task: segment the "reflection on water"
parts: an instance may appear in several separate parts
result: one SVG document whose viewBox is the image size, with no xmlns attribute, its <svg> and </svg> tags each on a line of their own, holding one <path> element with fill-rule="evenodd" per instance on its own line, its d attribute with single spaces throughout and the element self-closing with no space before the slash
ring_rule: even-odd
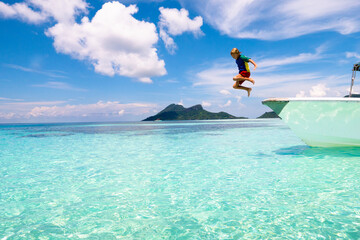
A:
<svg viewBox="0 0 360 240">
<path fill-rule="evenodd" d="M 40 138 L 51 137 L 55 137 L 70 136 L 74 134 L 68 133 L 48 133 L 46 134 L 29 134 L 21 137 L 23 137 L 28 138 L 26 137 L 33 138 Z"/>
<path fill-rule="evenodd" d="M 62 136 L 67 136 L 71 134 L 127 134 L 131 136 L 137 136 L 157 134 L 157 133 L 164 134 L 168 134 L 172 135 L 177 134 L 201 132 L 206 132 L 242 128 L 256 128 L 273 127 L 278 125 L 279 121 L 274 122 L 267 120 L 239 120 L 227 121 L 225 122 L 208 120 L 210 121 L 181 121 L 161 122 L 157 123 L 151 122 L 112 123 L 110 124 L 97 124 L 93 123 L 85 124 L 75 123 L 71 124 L 67 123 L 61 124 L 35 124 L 19 125 L 21 124 L 0 125 L 0 131 L 8 131 L 10 135 L 15 133 L 22 137 L 41 137 Z M 23 136 L 25 132 L 27 136 Z"/>
<path fill-rule="evenodd" d="M 330 148 L 310 147 L 306 145 L 296 145 L 298 146 L 294 146 L 287 148 L 281 148 L 275 151 L 276 154 L 281 155 L 299 155 L 307 157 L 321 156 L 342 157 L 360 157 L 360 148 L 358 147 L 344 147 Z"/>
</svg>

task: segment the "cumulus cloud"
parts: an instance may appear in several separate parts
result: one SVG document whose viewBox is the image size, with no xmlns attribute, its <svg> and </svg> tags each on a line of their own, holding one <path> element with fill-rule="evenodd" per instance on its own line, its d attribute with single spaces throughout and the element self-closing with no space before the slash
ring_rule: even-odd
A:
<svg viewBox="0 0 360 240">
<path fill-rule="evenodd" d="M 67 104 L 63 101 L 55 101 L 51 102 L 12 102 L 2 103 L 0 107 L 0 121 L 9 120 L 33 120 L 35 121 L 43 119 L 59 120 L 60 119 L 95 119 L 99 120 L 114 119 L 118 119 L 118 117 L 129 116 L 139 116 L 150 113 L 153 109 L 157 108 L 157 105 L 150 103 L 122 103 L 115 101 L 98 101 L 97 103 L 89 104 Z"/>
<path fill-rule="evenodd" d="M 118 2 L 110 2 L 104 4 L 91 21 L 86 17 L 83 18 L 80 24 L 76 23 L 72 24 L 58 23 L 47 31 L 47 35 L 54 38 L 54 46 L 58 52 L 68 54 L 77 59 L 84 60 L 89 60 L 93 65 L 96 72 L 106 75 L 113 76 L 116 74 L 138 79 L 140 82 L 151 83 L 150 77 L 155 76 L 161 76 L 166 74 L 165 65 L 164 61 L 158 59 L 157 50 L 153 46 L 158 40 L 155 24 L 138 20 L 132 16 L 139 10 L 134 4 L 127 7 Z"/>
<path fill-rule="evenodd" d="M 0 1 L 0 16 L 6 18 L 10 18 L 19 19 L 29 23 L 39 24 L 53 19 L 58 22 L 73 22 L 76 15 L 86 11 L 88 6 L 85 0 L 64 0 L 60 1 L 56 0 L 29 0 L 22 3 L 17 3 L 10 5 Z"/>
<path fill-rule="evenodd" d="M 75 20 L 75 16 L 79 15 L 80 13 L 87 12 L 88 5 L 85 0 L 64 0 L 60 1 L 56 0 L 30 0 L 30 3 L 39 8 L 43 14 L 50 16 L 58 22 L 74 22 Z"/>
<path fill-rule="evenodd" d="M 43 22 L 47 20 L 48 16 L 40 12 L 37 12 L 31 9 L 27 4 L 23 3 L 16 3 L 12 5 L 9 5 L 5 3 L 1 2 L 0 3 L 0 15 L 4 18 L 9 18 L 20 19 L 26 22 L 38 24 Z"/>
<path fill-rule="evenodd" d="M 227 0 L 223 1 L 215 0 L 201 0 L 197 1 L 187 0 L 179 0 L 185 7 L 192 8 L 203 16 L 205 21 L 223 33 L 232 37 L 241 38 L 251 38 L 271 40 L 284 39 L 295 37 L 319 31 L 335 31 L 344 34 L 348 34 L 360 31 L 360 16 L 354 13 L 360 11 L 360 1 L 352 0 L 345 0 L 341 1 L 335 0 L 280 0 L 276 1 L 258 0 Z"/>
<path fill-rule="evenodd" d="M 301 92 L 297 93 L 295 97 L 298 98 L 306 97 L 305 92 L 306 91 L 299 91 Z"/>
<path fill-rule="evenodd" d="M 0 119 L 9 120 L 13 118 L 14 118 L 15 114 L 15 113 L 12 112 L 8 113 L 1 113 L 0 111 Z"/>
<path fill-rule="evenodd" d="M 231 95 L 230 91 L 223 89 L 224 90 L 220 90 L 219 92 L 224 95 Z"/>
<path fill-rule="evenodd" d="M 204 107 L 210 107 L 212 104 L 211 103 L 206 101 L 202 101 L 201 105 Z"/>
<path fill-rule="evenodd" d="M 60 116 L 67 116 L 71 117 L 78 116 L 100 116 L 105 117 L 123 115 L 127 112 L 128 114 L 137 115 L 141 115 L 150 111 L 150 109 L 155 107 L 155 104 L 139 103 L 122 104 L 116 101 L 111 101 L 105 102 L 100 100 L 98 103 L 92 104 L 68 105 L 64 106 L 40 107 L 36 107 L 31 110 L 27 115 L 36 116 L 49 116 L 53 117 Z"/>
<path fill-rule="evenodd" d="M 323 83 L 319 83 L 319 84 L 307 87 L 310 88 L 309 92 L 308 92 L 311 97 L 325 97 L 327 94 L 331 89 L 326 86 L 327 85 Z M 305 91 L 303 89 L 296 94 L 296 98 L 308 97 Z"/>
<path fill-rule="evenodd" d="M 314 86 L 310 89 L 310 96 L 313 97 L 323 97 L 327 95 L 327 91 L 331 89 L 327 88 L 325 84 L 318 84 Z"/>
<path fill-rule="evenodd" d="M 195 17 L 193 20 L 189 18 L 189 12 L 183 8 L 179 10 L 178 9 L 174 9 L 159 7 L 160 13 L 161 13 L 159 19 L 160 19 L 158 24 L 160 29 L 160 36 L 164 42 L 167 49 L 170 53 L 174 53 L 177 48 L 176 44 L 171 36 L 177 36 L 187 32 L 193 33 L 194 37 L 198 37 L 204 34 L 200 29 L 203 24 L 203 19 L 199 16 Z"/>
<path fill-rule="evenodd" d="M 54 46 L 57 52 L 69 55 L 76 59 L 88 61 L 94 66 L 96 72 L 110 76 L 118 75 L 133 78 L 145 83 L 152 83 L 151 77 L 166 75 L 165 62 L 158 58 L 157 50 L 154 46 L 158 41 L 158 34 L 155 24 L 149 22 L 137 20 L 133 15 L 138 12 L 138 8 L 134 5 L 126 6 L 116 1 L 105 3 L 102 7 L 91 20 L 87 17 L 83 17 L 80 23 L 76 22 L 76 17 L 83 13 L 87 13 L 88 6 L 85 0 L 28 0 L 27 2 L 10 5 L 0 2 L 0 15 L 5 18 L 14 18 L 21 19 L 30 23 L 41 23 L 53 19 L 56 23 L 54 26 L 46 30 L 46 35 L 54 39 Z M 170 27 L 171 31 L 173 31 L 174 27 Z"/>
<path fill-rule="evenodd" d="M 223 108 L 225 107 L 229 107 L 232 103 L 231 99 L 230 101 L 229 99 L 225 104 L 221 105 L 218 105 Z"/>
</svg>

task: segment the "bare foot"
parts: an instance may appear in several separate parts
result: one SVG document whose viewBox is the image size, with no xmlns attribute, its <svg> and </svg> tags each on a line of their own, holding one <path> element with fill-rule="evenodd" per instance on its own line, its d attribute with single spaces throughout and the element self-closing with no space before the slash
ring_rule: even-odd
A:
<svg viewBox="0 0 360 240">
<path fill-rule="evenodd" d="M 255 81 L 251 78 L 249 78 L 248 81 L 249 81 L 253 84 L 255 84 Z"/>
<path fill-rule="evenodd" d="M 248 97 L 250 97 L 250 94 L 252 90 L 252 88 L 248 88 L 250 89 L 247 89 Z"/>
</svg>

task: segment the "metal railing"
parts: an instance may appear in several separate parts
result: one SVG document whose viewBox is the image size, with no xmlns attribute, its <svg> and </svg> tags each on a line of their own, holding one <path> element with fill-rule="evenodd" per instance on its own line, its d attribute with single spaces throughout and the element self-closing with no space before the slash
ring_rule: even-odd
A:
<svg viewBox="0 0 360 240">
<path fill-rule="evenodd" d="M 359 71 L 360 71 L 360 62 L 355 64 L 354 64 L 352 72 L 352 76 L 350 89 L 349 96 L 350 98 L 352 95 L 352 91 L 354 83 L 356 76 L 356 72 Z"/>
</svg>

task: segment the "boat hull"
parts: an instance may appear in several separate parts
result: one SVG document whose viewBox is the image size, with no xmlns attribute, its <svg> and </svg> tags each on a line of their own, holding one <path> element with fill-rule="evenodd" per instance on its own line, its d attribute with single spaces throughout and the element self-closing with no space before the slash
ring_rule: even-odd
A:
<svg viewBox="0 0 360 240">
<path fill-rule="evenodd" d="M 296 98 L 278 99 L 267 99 L 263 101 L 263 104 L 268 106 L 274 110 L 278 115 L 290 128 L 294 133 L 304 141 L 307 145 L 317 147 L 333 147 L 356 146 L 360 146 L 360 99 L 350 98 Z"/>
</svg>

